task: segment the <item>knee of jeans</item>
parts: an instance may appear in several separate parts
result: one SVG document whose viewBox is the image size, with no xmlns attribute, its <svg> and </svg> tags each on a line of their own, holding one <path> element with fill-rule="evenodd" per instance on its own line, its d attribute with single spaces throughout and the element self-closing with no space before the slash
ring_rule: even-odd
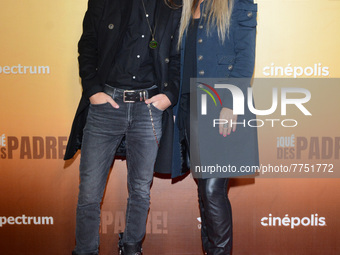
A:
<svg viewBox="0 0 340 255">
<path fill-rule="evenodd" d="M 135 201 L 149 201 L 150 199 L 150 189 L 146 190 L 147 189 L 134 189 L 133 191 L 129 191 L 129 199 Z"/>
<path fill-rule="evenodd" d="M 77 207 L 77 213 L 79 216 L 82 215 L 95 215 L 100 214 L 100 204 L 78 204 Z"/>
<path fill-rule="evenodd" d="M 78 200 L 78 206 L 87 206 L 96 205 L 96 206 L 100 205 L 102 198 L 100 194 L 92 193 L 88 192 L 90 193 L 79 193 Z"/>
</svg>

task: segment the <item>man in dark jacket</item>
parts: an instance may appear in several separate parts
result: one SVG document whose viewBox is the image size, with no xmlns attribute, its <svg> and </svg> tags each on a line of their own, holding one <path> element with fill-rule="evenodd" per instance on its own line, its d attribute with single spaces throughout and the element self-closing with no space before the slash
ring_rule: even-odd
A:
<svg viewBox="0 0 340 255">
<path fill-rule="evenodd" d="M 125 139 L 128 174 L 128 185 L 129 195 L 126 216 L 126 226 L 122 240 L 122 252 L 126 255 L 141 254 L 141 242 L 144 237 L 150 197 L 150 185 L 152 181 L 155 162 L 157 157 L 157 167 L 162 171 L 162 165 L 170 165 L 166 158 L 172 151 L 173 120 L 172 107 L 177 103 L 179 86 L 179 55 L 177 48 L 179 20 L 181 13 L 179 8 L 169 8 L 174 3 L 161 0 L 89 0 L 83 24 L 83 33 L 78 45 L 80 76 L 82 80 L 83 94 L 73 124 L 64 159 L 71 159 L 81 146 L 80 181 L 76 225 L 76 245 L 73 255 L 98 255 L 100 214 L 100 206 L 110 167 L 117 149 L 123 138 Z"/>
</svg>

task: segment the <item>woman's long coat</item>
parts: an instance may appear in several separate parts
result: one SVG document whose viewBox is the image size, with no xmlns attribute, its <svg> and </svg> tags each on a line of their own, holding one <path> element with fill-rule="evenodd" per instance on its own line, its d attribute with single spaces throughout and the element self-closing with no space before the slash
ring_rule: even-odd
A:
<svg viewBox="0 0 340 255">
<path fill-rule="evenodd" d="M 251 0 L 235 0 L 231 19 L 231 23 L 229 33 L 226 37 L 224 44 L 221 44 L 216 30 L 212 29 L 207 35 L 206 26 L 204 20 L 206 16 L 204 9 L 204 2 L 200 5 L 201 11 L 201 16 L 198 27 L 196 45 L 196 60 L 197 72 L 196 76 L 198 79 L 203 78 L 246 78 L 247 83 L 246 87 L 250 87 L 250 80 L 253 74 L 255 58 L 255 46 L 257 18 L 257 5 Z M 243 164 L 248 165 L 258 165 L 258 155 L 257 128 L 247 128 L 243 129 L 238 127 L 236 132 L 227 137 L 229 146 L 226 149 L 226 161 L 239 166 Z M 173 151 L 172 172 L 172 177 L 176 177 L 185 173 L 186 169 L 182 169 L 181 151 L 179 137 L 179 130 L 175 124 L 175 134 Z M 232 101 L 226 96 L 223 101 L 223 106 L 232 109 Z M 185 47 L 185 37 L 182 43 L 181 66 L 181 70 L 183 71 L 184 56 L 183 51 Z M 248 119 L 256 117 L 246 110 L 243 118 Z M 237 174 L 224 174 L 223 177 L 237 176 Z M 178 106 L 173 110 L 177 114 Z M 238 116 L 238 121 L 241 121 L 242 116 Z M 222 140 L 224 138 L 218 134 Z M 244 85 L 244 79 L 241 83 Z M 194 139 L 202 139 L 198 137 Z M 247 88 L 242 88 L 243 91 Z"/>
</svg>

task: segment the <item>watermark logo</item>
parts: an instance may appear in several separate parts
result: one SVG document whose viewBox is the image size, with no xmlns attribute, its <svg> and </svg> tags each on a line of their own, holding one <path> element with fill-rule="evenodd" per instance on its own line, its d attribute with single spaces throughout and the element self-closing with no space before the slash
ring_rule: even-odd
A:
<svg viewBox="0 0 340 255">
<path fill-rule="evenodd" d="M 274 87 L 271 91 L 271 104 L 269 108 L 265 109 L 257 109 L 254 105 L 254 92 L 252 86 L 245 89 L 231 84 L 215 84 L 211 86 L 206 83 L 198 82 L 198 88 L 204 92 L 206 92 L 201 94 L 201 116 L 207 115 L 208 108 L 207 95 L 210 96 L 216 106 L 218 105 L 214 95 L 216 96 L 219 101 L 221 106 L 223 107 L 222 101 L 220 96 L 216 89 L 219 89 L 220 93 L 230 95 L 228 99 L 232 104 L 233 115 L 245 115 L 246 109 L 254 116 L 269 116 L 277 112 L 280 107 L 280 116 L 288 116 L 287 108 L 296 109 L 301 112 L 305 116 L 312 116 L 312 114 L 305 105 L 307 103 L 311 100 L 311 92 L 307 89 L 303 88 L 289 87 L 278 88 Z M 278 121 L 282 127 L 296 127 L 299 122 L 295 119 L 287 119 L 267 118 L 269 117 L 263 119 L 253 118 L 249 119 L 245 119 L 239 122 L 226 119 L 217 118 L 213 119 L 213 127 L 221 125 L 234 125 L 246 127 L 262 127 L 266 124 L 275 127 Z M 240 81 L 241 86 L 245 86 Z"/>
<path fill-rule="evenodd" d="M 222 107 L 222 101 L 219 95 L 215 89 L 211 86 L 205 83 L 199 82 L 198 83 L 198 88 L 203 91 L 206 92 L 207 94 L 203 94 L 201 96 L 201 115 L 207 115 L 207 95 L 208 94 L 210 96 L 214 102 L 215 106 L 217 106 L 217 103 L 214 97 L 210 91 L 206 89 L 207 88 L 209 88 L 216 96 L 219 101 L 219 102 Z M 204 88 L 205 86 L 206 88 Z"/>
<path fill-rule="evenodd" d="M 281 95 L 280 99 L 281 111 L 281 115 L 283 116 L 287 115 L 287 105 L 294 105 L 305 115 L 310 116 L 312 115 L 303 104 L 309 102 L 311 98 L 311 94 L 309 90 L 302 88 L 281 88 Z M 233 113 L 236 115 L 244 115 L 245 111 L 245 97 L 242 90 L 238 87 L 234 85 L 228 84 L 215 84 L 214 87 L 209 86 L 215 93 L 218 97 L 220 101 L 222 107 L 222 102 L 218 94 L 214 88 L 225 89 L 229 90 L 231 92 L 233 101 Z M 266 116 L 273 114 L 277 110 L 278 106 L 278 88 L 272 88 L 272 104 L 270 108 L 265 110 L 259 110 L 254 107 L 253 98 L 253 88 L 249 87 L 247 90 L 247 105 L 250 112 L 256 115 Z M 202 93 L 201 97 L 202 101 L 201 111 L 202 115 L 206 115 L 207 111 L 207 106 L 206 95 Z M 295 93 L 303 95 L 303 97 L 299 98 L 288 98 L 288 94 Z M 216 106 L 216 101 L 210 92 L 205 89 L 201 88 L 201 89 L 209 94 L 213 99 Z"/>
</svg>

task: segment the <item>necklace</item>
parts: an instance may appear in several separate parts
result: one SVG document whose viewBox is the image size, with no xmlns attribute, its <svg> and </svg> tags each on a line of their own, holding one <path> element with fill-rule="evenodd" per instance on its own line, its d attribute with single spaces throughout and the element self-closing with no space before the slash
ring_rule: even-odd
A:
<svg viewBox="0 0 340 255">
<path fill-rule="evenodd" d="M 157 26 L 157 21 L 154 27 L 154 28 L 153 32 L 148 18 L 148 14 L 147 14 L 144 2 L 144 0 L 142 0 L 142 3 L 145 15 L 149 29 L 152 36 L 152 38 L 150 42 L 149 43 L 149 47 L 152 49 L 156 49 L 158 45 L 158 43 L 155 39 L 154 37 L 155 37 L 156 28 Z"/>
</svg>

